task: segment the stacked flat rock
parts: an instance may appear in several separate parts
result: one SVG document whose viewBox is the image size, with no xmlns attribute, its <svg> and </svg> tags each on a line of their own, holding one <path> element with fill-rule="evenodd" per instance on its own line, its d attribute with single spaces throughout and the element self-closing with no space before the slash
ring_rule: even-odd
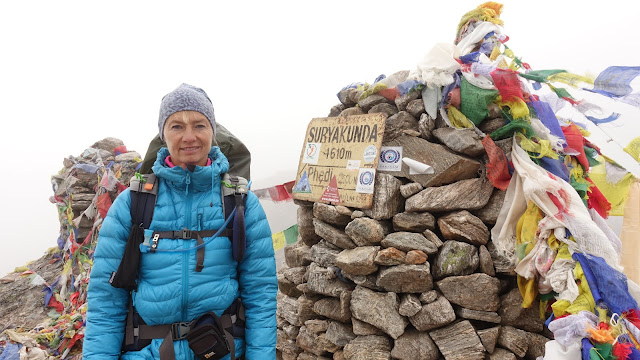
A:
<svg viewBox="0 0 640 360">
<path fill-rule="evenodd" d="M 403 155 L 432 166 L 436 173 L 412 175 L 403 164 L 403 172 L 377 171 L 372 209 L 358 209 L 312 202 L 298 201 L 299 242 L 285 247 L 285 265 L 279 272 L 277 359 L 345 359 L 349 360 L 406 359 L 534 359 L 544 354 L 545 336 L 538 303 L 527 309 L 521 308 L 522 301 L 512 266 L 493 252 L 490 231 L 497 218 L 504 199 L 504 192 L 494 188 L 485 175 L 485 165 L 488 161 L 479 136 L 472 130 L 458 130 L 446 127 L 444 121 L 426 114 L 420 91 L 415 91 L 391 101 L 379 95 L 372 95 L 358 102 L 355 88 L 340 91 L 341 104 L 332 107 L 329 117 L 378 112 L 387 116 L 383 146 L 403 146 Z M 504 123 L 493 110 L 486 124 Z"/>
<path fill-rule="evenodd" d="M 83 242 L 90 234 L 97 235 L 97 231 L 92 232 L 98 215 L 100 209 L 106 209 L 122 190 L 127 187 L 131 178 L 135 173 L 135 169 L 140 161 L 140 154 L 134 151 L 127 152 L 122 141 L 115 138 L 106 138 L 97 142 L 87 149 L 79 156 L 69 156 L 63 160 L 64 168 L 57 174 L 52 176 L 52 184 L 54 188 L 54 196 L 51 200 L 57 205 L 60 215 L 60 235 L 59 244 L 65 244 L 70 236 L 78 243 Z M 109 193 L 109 200 L 98 198 L 103 193 Z M 68 214 L 72 214 L 73 221 L 68 221 Z M 71 213 L 67 208 L 71 206 Z M 100 203 L 106 200 L 107 204 Z"/>
</svg>

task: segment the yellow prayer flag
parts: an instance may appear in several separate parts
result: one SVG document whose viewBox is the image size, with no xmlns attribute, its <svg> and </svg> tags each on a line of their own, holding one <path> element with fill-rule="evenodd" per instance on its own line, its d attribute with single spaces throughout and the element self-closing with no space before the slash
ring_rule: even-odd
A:
<svg viewBox="0 0 640 360">
<path fill-rule="evenodd" d="M 285 237 L 284 232 L 277 232 L 279 233 L 272 234 L 272 238 L 274 251 L 284 248 L 285 244 Z"/>
</svg>

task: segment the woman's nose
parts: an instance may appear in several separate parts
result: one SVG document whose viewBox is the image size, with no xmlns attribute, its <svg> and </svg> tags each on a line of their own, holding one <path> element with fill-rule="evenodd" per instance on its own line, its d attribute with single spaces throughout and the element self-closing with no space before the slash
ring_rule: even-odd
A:
<svg viewBox="0 0 640 360">
<path fill-rule="evenodd" d="M 194 129 L 191 127 L 187 127 L 185 130 L 184 136 L 184 140 L 188 141 L 192 141 L 196 139 Z"/>
</svg>

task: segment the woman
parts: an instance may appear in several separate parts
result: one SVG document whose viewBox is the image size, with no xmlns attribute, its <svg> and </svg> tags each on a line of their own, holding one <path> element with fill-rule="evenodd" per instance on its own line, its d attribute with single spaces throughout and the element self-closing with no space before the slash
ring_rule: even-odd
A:
<svg viewBox="0 0 640 360">
<path fill-rule="evenodd" d="M 156 252 L 142 252 L 137 280 L 137 290 L 129 291 L 111 286 L 109 280 L 121 261 L 131 226 L 131 192 L 127 189 L 116 199 L 102 225 L 89 284 L 87 322 L 83 353 L 85 359 L 167 359 L 173 355 L 177 359 L 195 359 L 194 353 L 184 335 L 187 329 L 181 327 L 209 312 L 213 312 L 220 317 L 239 297 L 245 309 L 244 338 L 235 337 L 235 357 L 245 356 L 246 360 L 275 359 L 276 327 L 276 298 L 277 286 L 274 255 L 270 230 L 264 211 L 253 193 L 247 194 L 245 216 L 246 251 L 239 262 L 234 260 L 231 241 L 226 237 L 204 238 L 204 259 L 199 257 L 195 239 L 159 238 Z M 216 128 L 212 105 L 204 90 L 183 84 L 162 99 L 159 121 L 159 136 L 168 146 L 159 151 L 153 170 L 158 179 L 158 193 L 153 217 L 149 229 L 157 232 L 187 230 L 199 231 L 220 229 L 225 221 L 221 193 L 221 177 L 228 169 L 229 163 L 217 146 L 212 146 Z M 149 326 L 166 325 L 174 330 L 167 335 L 155 336 L 150 345 L 138 350 L 121 353 L 128 307 L 129 297 L 141 319 Z M 228 354 L 222 359 L 230 359 L 232 354 Z M 215 358 L 213 352 L 206 355 Z"/>
</svg>

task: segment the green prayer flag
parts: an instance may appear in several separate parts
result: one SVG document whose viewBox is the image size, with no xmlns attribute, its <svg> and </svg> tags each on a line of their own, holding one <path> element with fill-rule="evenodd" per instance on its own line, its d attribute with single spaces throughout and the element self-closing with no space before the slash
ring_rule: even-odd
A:
<svg viewBox="0 0 640 360">
<path fill-rule="evenodd" d="M 489 115 L 488 104 L 494 101 L 498 94 L 498 90 L 490 90 L 477 87 L 468 82 L 463 76 L 461 82 L 461 106 L 460 111 L 471 121 L 477 126 Z"/>
<path fill-rule="evenodd" d="M 520 76 L 530 80 L 542 83 L 547 82 L 548 77 L 555 74 L 560 73 L 566 72 L 565 70 L 561 70 L 555 69 L 557 70 L 541 70 L 531 71 L 525 74 L 526 73 L 519 73 Z"/>
<path fill-rule="evenodd" d="M 516 132 L 522 133 L 528 138 L 535 136 L 535 132 L 528 121 L 521 119 L 512 121 L 500 128 L 491 133 L 490 136 L 492 140 L 500 140 L 512 137 Z"/>
<path fill-rule="evenodd" d="M 283 231 L 285 238 L 285 243 L 287 244 L 291 244 L 297 242 L 298 232 L 298 225 L 296 224 Z"/>
</svg>

